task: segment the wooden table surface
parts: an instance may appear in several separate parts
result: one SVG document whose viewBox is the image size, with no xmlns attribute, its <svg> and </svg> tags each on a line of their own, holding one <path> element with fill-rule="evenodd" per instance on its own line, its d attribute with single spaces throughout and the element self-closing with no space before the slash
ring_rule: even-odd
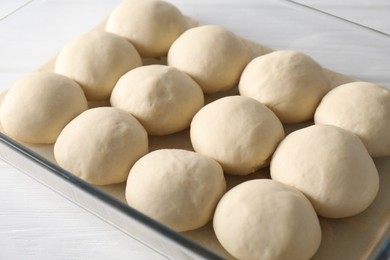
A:
<svg viewBox="0 0 390 260">
<path fill-rule="evenodd" d="M 59 195 L 48 188 L 38 183 L 11 166 L 0 160 L 0 259 L 159 259 L 163 257 L 89 213 Z M 390 0 L 300 0 L 296 2 L 309 4 L 324 11 L 372 28 L 390 35 Z M 30 0 L 0 0 L 0 30 L 8 34 L 0 33 L 0 89 L 5 89 L 21 76 L 36 69 L 44 61 L 38 60 L 34 63 L 24 64 L 15 64 L 6 50 L 7 45 L 20 44 L 25 46 L 29 42 L 23 42 L 25 35 L 20 35 L 20 42 L 7 41 L 7 37 L 12 34 L 15 28 L 2 28 L 2 26 L 16 14 L 34 2 Z M 96 13 L 105 12 L 112 6 L 115 1 L 102 0 L 95 2 L 92 11 Z M 82 1 L 56 1 L 52 4 L 90 4 L 92 1 L 84 0 Z M 79 26 L 68 20 L 66 29 Z M 58 50 L 50 48 L 47 55 L 51 55 Z M 16 23 L 11 23 L 15 26 L 21 26 Z M 245 0 L 241 0 L 242 4 L 245 5 Z M 34 1 L 44 3 L 49 1 Z M 31 53 L 35 46 L 31 46 Z M 30 22 L 34 22 L 33 16 Z M 34 55 L 30 53 L 25 55 Z"/>
</svg>

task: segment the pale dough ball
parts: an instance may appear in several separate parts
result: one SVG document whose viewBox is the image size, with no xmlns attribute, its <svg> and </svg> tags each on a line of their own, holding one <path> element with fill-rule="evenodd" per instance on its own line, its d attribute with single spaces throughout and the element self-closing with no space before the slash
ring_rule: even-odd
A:
<svg viewBox="0 0 390 260">
<path fill-rule="evenodd" d="M 187 28 L 186 20 L 180 11 L 174 6 L 168 2 L 156 0 L 126 0 L 119 5 L 112 13 L 109 18 L 106 25 L 106 31 L 114 33 L 128 39 L 136 48 L 143 57 L 158 57 L 166 55 L 171 45 Z"/>
<path fill-rule="evenodd" d="M 69 123 L 60 134 L 54 147 L 54 155 L 57 162 L 60 166 L 88 182 L 97 185 L 104 185 L 118 183 L 125 181 L 131 168 L 136 161 L 148 152 L 148 139 L 146 131 L 142 126 L 133 116 L 126 112 L 116 108 L 106 107 L 100 107 L 87 110 Z"/>
<path fill-rule="evenodd" d="M 54 73 L 44 72 L 37 72 L 24 77 L 16 82 L 10 89 L 4 98 L 1 109 L 1 124 L 6 134 L 18 140 L 29 143 L 36 143 L 47 144 L 54 143 L 63 128 L 74 118 L 88 108 L 88 104 L 84 94 L 80 86 L 72 80 L 66 77 Z"/>
<path fill-rule="evenodd" d="M 225 172 L 237 175 L 247 175 L 268 164 L 270 157 L 279 143 L 284 137 L 284 130 L 282 125 L 278 118 L 265 106 L 253 99 L 239 96 L 231 96 L 219 99 L 203 107 L 195 116 L 191 124 L 190 131 L 191 141 L 195 151 L 212 158 L 218 161 L 222 166 Z"/>
<path fill-rule="evenodd" d="M 129 112 L 137 118 L 145 128 L 150 135 L 166 135 L 183 130 L 189 126 L 193 116 L 204 106 L 204 98 L 202 90 L 196 82 L 184 73 L 172 67 L 161 65 L 150 65 L 134 69 L 120 78 L 113 91 L 111 97 L 111 105 Z"/>
<path fill-rule="evenodd" d="M 359 136 L 372 157 L 390 156 L 390 91 L 375 84 L 366 82 L 354 82 L 338 86 L 324 97 L 316 111 L 315 116 L 315 124 L 325 124 L 334 125 L 352 132 Z"/>
<path fill-rule="evenodd" d="M 308 56 L 302 53 L 294 51 L 276 51 L 269 54 L 261 56 L 251 61 L 246 67 L 241 77 L 239 84 L 239 91 L 241 95 L 251 97 L 268 106 L 279 118 L 284 123 L 297 123 L 312 119 L 316 108 L 324 95 L 330 90 L 330 84 L 321 66 Z"/>
<path fill-rule="evenodd" d="M 93 30 L 73 40 L 64 47 L 59 54 L 56 60 L 55 67 L 55 72 L 66 76 L 74 80 L 80 84 L 84 91 L 88 100 L 100 100 L 109 98 L 112 90 L 120 77 L 131 69 L 142 65 L 141 59 L 135 48 L 126 39 L 104 31 Z"/>
<path fill-rule="evenodd" d="M 131 170 L 127 181 L 126 192 L 126 198 L 129 205 L 161 223 L 179 232 L 191 230 L 198 228 L 206 224 L 212 217 L 215 208 L 219 200 L 225 192 L 226 188 L 226 184 L 221 166 L 215 161 L 210 158 L 190 151 L 174 149 L 163 149 L 152 152 L 138 160 Z"/>
<path fill-rule="evenodd" d="M 240 39 L 231 32 L 221 27 L 213 25 L 206 25 L 186 30 L 172 45 L 168 54 L 168 65 L 175 67 L 191 76 L 201 87 L 205 93 L 213 93 L 229 89 L 237 85 L 242 72 L 249 61 L 249 55 L 247 50 Z"/>
<path fill-rule="evenodd" d="M 224 195 L 217 206 L 213 221 L 214 230 L 219 241 L 226 250 L 237 259 L 286 260 L 284 259 L 297 260 L 310 259 L 318 249 L 321 241 L 321 229 L 318 218 L 312 206 L 305 196 L 298 190 L 278 182 L 266 179 L 262 179 L 244 182 L 233 188 Z"/>
<path fill-rule="evenodd" d="M 272 179 L 295 187 L 304 193 L 310 200 L 319 215 L 331 218 L 339 218 L 353 216 L 365 210 L 374 200 L 379 188 L 379 177 L 375 164 L 361 141 L 356 135 L 338 127 L 326 125 L 316 125 L 293 132 L 283 140 L 276 150 L 272 158 L 270 169 Z"/>
</svg>

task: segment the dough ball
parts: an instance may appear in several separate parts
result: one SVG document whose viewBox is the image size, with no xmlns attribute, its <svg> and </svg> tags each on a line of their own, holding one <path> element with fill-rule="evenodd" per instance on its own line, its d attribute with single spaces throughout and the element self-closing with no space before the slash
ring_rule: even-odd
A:
<svg viewBox="0 0 390 260">
<path fill-rule="evenodd" d="M 316 111 L 315 116 L 315 123 L 333 125 L 350 131 L 359 136 L 366 147 L 370 155 L 374 157 L 390 156 L 390 91 L 372 83 L 364 82 L 354 82 L 339 86 L 332 90 L 324 97 Z"/>
<path fill-rule="evenodd" d="M 330 84 L 321 66 L 308 56 L 302 53 L 294 51 L 276 51 L 271 53 L 257 58 L 253 60 L 246 66 L 239 83 L 239 91 L 241 95 L 251 97 L 268 106 L 279 118 L 284 123 L 299 123 L 313 118 L 314 112 L 322 98 L 330 89 Z"/>
<path fill-rule="evenodd" d="M 198 228 L 206 224 L 212 217 L 215 208 L 219 200 L 225 192 L 226 188 L 226 184 L 221 166 L 212 159 L 190 151 L 174 149 L 162 149 L 150 153 L 143 157 L 135 164 L 131 170 L 127 181 L 126 192 L 126 198 L 129 205 L 167 226 L 179 232 L 191 230 Z"/>
<path fill-rule="evenodd" d="M 166 55 L 171 45 L 187 28 L 186 20 L 180 11 L 174 6 L 168 2 L 156 0 L 126 0 L 119 5 L 112 13 L 109 18 L 106 25 L 106 31 L 114 33 L 128 39 L 136 48 L 143 57 L 158 57 Z"/>
<path fill-rule="evenodd" d="M 88 104 L 84 94 L 80 86 L 72 80 L 64 76 L 48 72 L 37 72 L 24 77 L 16 82 L 10 89 L 3 100 L 0 117 L 2 126 L 6 134 L 22 142 L 46 144 L 54 143 L 63 128 L 74 118 L 88 108 Z"/>
<path fill-rule="evenodd" d="M 357 136 L 345 130 L 334 126 L 322 125 L 316 125 L 293 132 L 283 140 L 273 155 L 270 168 L 272 179 L 295 187 L 304 193 L 310 200 L 319 215 L 331 218 L 339 218 L 353 216 L 365 210 L 374 200 L 379 188 L 379 176 L 375 165 L 363 144 Z"/>
<path fill-rule="evenodd" d="M 268 164 L 270 157 L 279 143 L 284 137 L 284 130 L 282 125 L 278 118 L 265 106 L 251 98 L 238 96 L 231 96 L 219 99 L 203 107 L 195 116 L 191 124 L 190 133 L 191 141 L 195 151 L 212 158 L 218 161 L 222 166 L 225 172 L 237 175 L 247 175 Z"/>
<path fill-rule="evenodd" d="M 302 193 L 291 187 L 275 181 L 264 179 L 243 182 L 227 192 L 218 203 L 213 220 L 214 229 L 217 237 L 224 248 L 232 255 L 238 259 L 285 260 L 283 259 L 297 260 L 310 259 L 318 249 L 321 241 L 321 229 L 318 218 L 311 204 Z"/>
<path fill-rule="evenodd" d="M 113 91 L 111 97 L 111 105 L 129 112 L 137 118 L 145 128 L 150 135 L 165 135 L 177 132 L 189 127 L 191 121 L 196 112 L 202 108 L 204 104 L 204 98 L 202 90 L 196 82 L 184 73 L 172 67 L 161 65 L 150 65 L 134 69 L 120 78 Z"/>
<path fill-rule="evenodd" d="M 174 42 L 169 51 L 168 56 L 168 65 L 175 67 L 191 76 L 201 87 L 205 93 L 213 93 L 229 89 L 237 85 L 241 74 L 244 68 L 249 61 L 249 55 L 241 40 L 228 30 L 218 26 L 212 25 L 205 25 L 187 30 Z"/>
<path fill-rule="evenodd" d="M 100 100 L 109 98 L 112 90 L 120 77 L 131 69 L 142 65 L 141 59 L 135 48 L 125 39 L 107 32 L 94 30 L 83 35 L 75 39 L 66 45 L 61 51 L 56 59 L 55 68 L 55 72 L 67 76 L 80 84 L 84 91 L 88 100 Z"/>
<path fill-rule="evenodd" d="M 142 126 L 133 116 L 126 112 L 119 109 L 108 107 L 101 107 L 87 110 L 69 123 L 60 134 L 54 147 L 54 155 L 57 162 L 60 166 L 88 182 L 93 184 L 100 185 L 119 183 L 125 181 L 132 166 L 138 159 L 148 152 L 148 139 L 146 131 Z"/>
</svg>

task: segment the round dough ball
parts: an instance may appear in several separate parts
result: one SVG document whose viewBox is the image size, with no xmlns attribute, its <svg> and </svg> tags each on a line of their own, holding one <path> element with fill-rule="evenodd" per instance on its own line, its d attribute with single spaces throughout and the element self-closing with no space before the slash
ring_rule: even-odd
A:
<svg viewBox="0 0 390 260">
<path fill-rule="evenodd" d="M 239 91 L 241 95 L 251 97 L 268 106 L 279 118 L 284 123 L 298 123 L 312 119 L 315 111 L 322 98 L 330 89 L 329 81 L 324 72 L 321 66 L 308 56 L 302 53 L 294 51 L 275 51 L 275 52 L 256 58 L 249 63 L 242 74 L 239 84 Z"/>
<path fill-rule="evenodd" d="M 212 217 L 215 208 L 219 200 L 226 191 L 226 184 L 221 166 L 212 159 L 190 151 L 174 149 L 162 149 L 150 153 L 143 157 L 135 164 L 131 170 L 127 181 L 126 192 L 126 198 L 129 205 L 167 226 L 179 232 L 191 230 L 198 228 L 206 224 Z"/>
<path fill-rule="evenodd" d="M 110 33 L 102 31 L 94 30 L 75 39 L 66 45 L 61 51 L 56 59 L 55 68 L 55 72 L 66 76 L 74 80 L 80 84 L 88 100 L 100 100 L 109 98 L 112 90 L 120 77 L 131 69 L 142 65 L 141 59 L 135 48 L 125 39 Z"/>
<path fill-rule="evenodd" d="M 172 45 L 168 54 L 168 65 L 175 67 L 191 76 L 201 87 L 205 93 L 212 93 L 227 90 L 237 85 L 242 72 L 249 61 L 249 56 L 247 51 L 240 39 L 231 32 L 221 27 L 213 25 L 206 25 L 186 30 Z"/>
<path fill-rule="evenodd" d="M 232 96 L 219 99 L 207 105 L 196 114 L 191 124 L 190 133 L 191 141 L 195 151 L 219 161 L 226 173 L 238 175 L 247 175 L 268 164 L 270 157 L 279 143 L 284 137 L 284 130 L 282 125 L 278 118 L 265 106 L 253 99 L 239 96 Z"/>
<path fill-rule="evenodd" d="M 177 132 L 188 128 L 193 117 L 204 105 L 204 98 L 202 90 L 197 83 L 184 73 L 172 67 L 161 65 L 150 65 L 134 69 L 120 78 L 113 91 L 111 97 L 111 105 L 129 112 L 137 118 L 145 128 L 150 135 L 165 135 Z"/>
<path fill-rule="evenodd" d="M 14 138 L 23 142 L 32 143 L 50 144 L 54 143 L 63 128 L 74 118 L 88 108 L 88 104 L 84 94 L 80 86 L 72 80 L 64 76 L 48 72 L 37 72 L 24 77 L 16 82 L 10 89 L 3 100 L 0 117 L 2 126 L 5 133 Z"/>
<path fill-rule="evenodd" d="M 171 45 L 187 28 L 186 20 L 180 11 L 174 6 L 168 2 L 156 0 L 126 0 L 119 5 L 112 13 L 109 18 L 106 25 L 106 31 L 114 33 L 128 39 L 136 48 L 143 57 L 158 57 L 166 55 Z"/>
<path fill-rule="evenodd" d="M 60 134 L 54 147 L 54 155 L 57 162 L 60 166 L 88 182 L 97 185 L 104 185 L 118 183 L 125 181 L 129 173 L 130 169 L 137 160 L 148 152 L 148 139 L 146 131 L 142 126 L 133 116 L 126 112 L 119 109 L 108 107 L 101 107 L 87 110 L 69 123 Z"/>
<path fill-rule="evenodd" d="M 324 97 L 316 111 L 315 116 L 315 123 L 333 125 L 350 131 L 359 136 L 366 147 L 369 153 L 373 157 L 377 157 L 390 156 L 390 91 L 372 83 L 364 82 L 354 82 L 339 86 L 332 90 Z"/>
<path fill-rule="evenodd" d="M 260 179 L 242 183 L 227 192 L 218 203 L 213 220 L 214 230 L 219 241 L 226 250 L 237 259 L 285 260 L 283 259 L 297 260 L 310 259 L 318 249 L 321 241 L 321 229 L 318 218 L 311 204 L 303 194 L 295 189 L 272 180 Z"/>
<path fill-rule="evenodd" d="M 272 158 L 270 169 L 272 179 L 295 187 L 304 193 L 312 203 L 317 213 L 322 216 L 332 218 L 339 218 L 353 216 L 365 210 L 374 200 L 379 188 L 379 176 L 375 165 L 363 144 L 357 136 L 338 127 L 326 125 L 316 125 L 293 132 L 283 140 L 276 150 Z"/>
</svg>

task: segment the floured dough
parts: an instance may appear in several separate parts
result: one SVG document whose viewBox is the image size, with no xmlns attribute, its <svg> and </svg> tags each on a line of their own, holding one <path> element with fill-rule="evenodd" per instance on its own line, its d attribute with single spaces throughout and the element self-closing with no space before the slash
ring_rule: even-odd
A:
<svg viewBox="0 0 390 260">
<path fill-rule="evenodd" d="M 366 82 L 352 82 L 337 87 L 331 91 L 324 97 L 316 111 L 315 116 L 315 124 L 325 124 L 334 125 L 353 132 L 361 138 L 371 156 L 375 157 L 390 156 L 390 91 L 375 84 Z"/>
<path fill-rule="evenodd" d="M 126 38 L 133 43 L 136 48 L 143 57 L 158 57 L 166 55 L 170 47 L 177 37 L 184 32 L 187 28 L 186 20 L 179 10 L 174 6 L 168 2 L 156 0 L 126 0 L 119 5 L 112 13 L 109 18 L 106 25 L 106 30 Z"/>
<path fill-rule="evenodd" d="M 175 230 L 180 232 L 198 228 L 206 224 L 212 217 L 215 208 L 219 200 L 225 192 L 226 188 L 226 184 L 221 166 L 215 161 L 207 157 L 190 151 L 174 149 L 164 149 L 154 151 L 143 157 L 135 164 L 131 170 L 127 181 L 126 192 L 126 198 L 129 205 L 134 208 L 144 213 L 150 217 Z"/>
<path fill-rule="evenodd" d="M 330 84 L 321 66 L 308 56 L 300 52 L 283 50 L 285 51 L 276 51 L 266 55 L 261 56 L 253 60 L 246 66 L 239 83 L 239 91 L 241 95 L 251 97 L 268 106 L 279 118 L 284 123 L 299 123 L 313 118 L 314 112 L 322 98 L 330 89 Z"/>
<path fill-rule="evenodd" d="M 100 100 L 109 98 L 112 90 L 120 77 L 131 69 L 142 65 L 141 59 L 135 48 L 125 39 L 116 35 L 103 31 L 93 30 L 73 40 L 64 47 L 59 54 L 56 60 L 55 67 L 55 72 L 66 76 L 74 80 L 80 84 L 83 89 L 88 100 Z"/>
<path fill-rule="evenodd" d="M 100 107 L 87 110 L 69 123 L 60 134 L 54 147 L 54 155 L 57 162 L 60 166 L 90 183 L 98 185 L 102 185 L 118 183 L 125 181 L 133 164 L 141 157 L 148 152 L 148 139 L 146 131 L 142 126 L 133 116 L 126 112 L 116 108 L 106 107 Z"/>
<path fill-rule="evenodd" d="M 38 143 L 47 144 L 54 143 L 60 133 L 67 123 L 88 108 L 88 104 L 84 94 L 80 86 L 72 80 L 64 76 L 48 72 L 38 72 L 26 76 L 16 82 L 10 89 L 3 100 L 0 117 L 2 126 L 6 134 L 18 140 L 29 143 Z"/>
<path fill-rule="evenodd" d="M 295 187 L 303 192 L 310 200 L 319 215 L 331 218 L 339 218 L 353 216 L 365 210 L 374 200 L 379 188 L 379 176 L 374 163 L 360 139 L 352 133 L 334 126 L 324 125 L 316 125 L 293 132 L 283 140 L 276 150 L 272 158 L 270 169 L 272 179 Z"/>
<path fill-rule="evenodd" d="M 219 99 L 207 105 L 196 114 L 191 124 L 190 133 L 191 141 L 195 151 L 215 159 L 221 164 L 225 172 L 238 175 L 247 175 L 268 164 L 268 160 L 284 136 L 283 126 L 277 117 L 268 108 L 257 101 L 251 98 L 239 96 L 231 96 Z"/>
<path fill-rule="evenodd" d="M 129 112 L 137 118 L 145 128 L 150 135 L 167 135 L 187 128 L 196 112 L 204 106 L 204 98 L 202 90 L 196 82 L 184 73 L 172 67 L 161 65 L 150 65 L 134 69 L 120 78 L 113 91 L 111 97 L 111 105 Z"/>
<path fill-rule="evenodd" d="M 321 241 L 321 230 L 318 218 L 312 206 L 302 193 L 291 187 L 272 180 L 261 179 L 244 182 L 233 188 L 224 195 L 218 204 L 214 215 L 213 224 L 216 235 L 223 247 L 232 255 L 238 259 L 285 260 L 283 259 L 298 260 L 310 259 L 318 249 Z"/>
<path fill-rule="evenodd" d="M 242 41 L 231 32 L 219 26 L 213 25 L 206 25 L 187 30 L 174 42 L 168 53 L 168 65 L 175 67 L 189 74 L 201 87 L 205 93 L 213 93 L 229 89 L 237 85 L 241 74 L 244 68 L 249 61 L 249 53 Z"/>
</svg>

